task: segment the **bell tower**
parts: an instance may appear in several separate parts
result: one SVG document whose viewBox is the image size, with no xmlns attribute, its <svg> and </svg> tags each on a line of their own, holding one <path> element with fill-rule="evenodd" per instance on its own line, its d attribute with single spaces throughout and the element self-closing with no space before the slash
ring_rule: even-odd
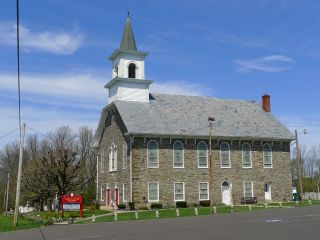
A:
<svg viewBox="0 0 320 240">
<path fill-rule="evenodd" d="M 138 51 L 133 32 L 132 27 L 131 20 L 129 14 L 127 15 L 126 21 L 121 43 L 120 48 L 114 51 L 109 58 L 112 62 L 112 75 L 113 79 L 106 84 L 105 88 L 109 89 L 109 104 L 116 100 L 123 101 L 130 101 L 149 102 L 149 86 L 153 81 L 149 80 L 145 80 L 145 75 L 144 66 L 145 68 L 144 60 L 148 53 L 146 52 Z"/>
</svg>

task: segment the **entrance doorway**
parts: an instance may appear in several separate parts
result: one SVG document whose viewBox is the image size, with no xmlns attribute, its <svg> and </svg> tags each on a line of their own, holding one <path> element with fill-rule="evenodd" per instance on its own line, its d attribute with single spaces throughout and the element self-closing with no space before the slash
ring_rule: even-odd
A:
<svg viewBox="0 0 320 240">
<path fill-rule="evenodd" d="M 271 200 L 272 199 L 271 192 L 271 183 L 265 183 L 264 187 L 265 189 L 265 200 Z"/>
<path fill-rule="evenodd" d="M 224 181 L 221 186 L 222 202 L 223 204 L 227 205 L 231 205 L 231 183 L 230 185 L 229 181 Z"/>
</svg>

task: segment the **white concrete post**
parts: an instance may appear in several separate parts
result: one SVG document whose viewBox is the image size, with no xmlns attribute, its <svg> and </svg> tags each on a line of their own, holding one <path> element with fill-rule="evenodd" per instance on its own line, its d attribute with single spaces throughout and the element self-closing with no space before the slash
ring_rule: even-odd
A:
<svg viewBox="0 0 320 240">
<path fill-rule="evenodd" d="M 176 216 L 179 217 L 180 215 L 179 209 L 177 207 L 176 212 Z"/>
<path fill-rule="evenodd" d="M 249 211 L 252 211 L 252 208 L 250 204 L 248 205 Z"/>
<path fill-rule="evenodd" d="M 217 209 L 215 205 L 213 208 L 213 213 L 216 214 L 217 213 Z"/>
<path fill-rule="evenodd" d="M 268 203 L 265 203 L 265 207 L 267 210 L 268 206 Z"/>
<path fill-rule="evenodd" d="M 235 212 L 234 211 L 234 205 L 232 203 L 230 210 L 231 213 Z"/>
<path fill-rule="evenodd" d="M 114 216 L 114 221 L 117 221 L 118 219 L 117 213 L 115 213 Z"/>
<path fill-rule="evenodd" d="M 279 202 L 279 207 L 282 208 L 282 202 Z"/>
<path fill-rule="evenodd" d="M 155 216 L 158 220 L 159 216 L 159 211 L 155 211 Z"/>
<path fill-rule="evenodd" d="M 92 221 L 93 223 L 96 222 L 96 216 L 94 215 L 92 215 Z"/>
<path fill-rule="evenodd" d="M 297 208 L 299 205 L 299 201 L 295 201 Z"/>
<path fill-rule="evenodd" d="M 312 202 L 309 198 L 308 203 L 309 201 L 309 205 L 312 205 Z"/>
<path fill-rule="evenodd" d="M 198 209 L 196 207 L 194 210 L 196 216 L 198 216 Z"/>
<path fill-rule="evenodd" d="M 135 212 L 135 219 L 138 220 L 139 219 L 138 212 Z"/>
</svg>

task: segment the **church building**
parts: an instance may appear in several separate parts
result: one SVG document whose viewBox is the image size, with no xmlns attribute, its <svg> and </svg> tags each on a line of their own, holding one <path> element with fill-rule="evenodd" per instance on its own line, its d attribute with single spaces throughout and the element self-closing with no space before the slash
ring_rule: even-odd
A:
<svg viewBox="0 0 320 240">
<path fill-rule="evenodd" d="M 97 165 L 97 192 L 100 205 L 110 207 L 113 199 L 116 204 L 133 202 L 137 205 L 149 204 L 154 202 L 174 206 L 176 202 L 185 201 L 189 204 L 199 204 L 200 201 L 209 200 L 214 204 L 222 203 L 227 205 L 240 203 L 242 198 L 256 197 L 258 202 L 281 201 L 291 199 L 290 143 L 295 137 L 271 114 L 270 95 L 264 95 L 261 103 L 253 101 L 151 93 L 149 88 L 153 81 L 145 78 L 145 60 L 149 53 L 138 50 L 133 33 L 130 17 L 128 15 L 120 47 L 111 54 L 109 59 L 112 63 L 112 79 L 104 86 L 109 92 L 108 104 L 102 111 L 95 137 L 94 147 L 98 150 Z"/>
</svg>

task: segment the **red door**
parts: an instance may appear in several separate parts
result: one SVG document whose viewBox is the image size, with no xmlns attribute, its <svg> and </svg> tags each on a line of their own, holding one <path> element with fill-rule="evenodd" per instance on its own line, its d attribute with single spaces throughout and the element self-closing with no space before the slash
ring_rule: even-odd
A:
<svg viewBox="0 0 320 240">
<path fill-rule="evenodd" d="M 119 197 L 118 190 L 116 187 L 115 192 L 115 199 L 116 203 L 115 201 L 116 207 L 117 207 L 119 203 Z"/>
<path fill-rule="evenodd" d="M 110 206 L 110 189 L 107 189 L 107 206 Z"/>
</svg>

